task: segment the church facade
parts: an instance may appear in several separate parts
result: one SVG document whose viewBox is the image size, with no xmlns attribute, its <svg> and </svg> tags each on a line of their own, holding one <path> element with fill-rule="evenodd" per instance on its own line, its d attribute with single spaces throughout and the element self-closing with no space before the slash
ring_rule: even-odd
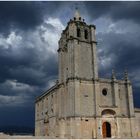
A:
<svg viewBox="0 0 140 140">
<path fill-rule="evenodd" d="M 51 138 L 140 138 L 140 109 L 134 108 L 132 86 L 130 81 L 126 71 L 124 75 L 124 80 L 117 80 L 113 71 L 110 79 L 106 79 L 98 77 L 98 70 L 96 50 L 96 39 L 95 32 L 96 28 L 95 25 L 87 25 L 85 21 L 81 17 L 77 10 L 74 18 L 69 21 L 67 27 L 63 31 L 60 38 L 59 43 L 58 53 L 59 63 L 59 78 L 55 85 L 38 97 L 35 102 L 35 136 L 48 136 Z"/>
</svg>

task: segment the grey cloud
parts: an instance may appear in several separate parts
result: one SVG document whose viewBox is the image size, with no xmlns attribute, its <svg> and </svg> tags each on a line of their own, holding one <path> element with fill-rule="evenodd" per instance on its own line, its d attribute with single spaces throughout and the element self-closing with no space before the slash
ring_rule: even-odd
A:
<svg viewBox="0 0 140 140">
<path fill-rule="evenodd" d="M 73 17 L 74 10 L 76 6 L 77 4 L 79 8 L 81 12 L 81 13 L 92 20 L 92 21 L 97 19 L 97 18 L 105 16 L 106 17 L 110 17 L 113 21 L 126 19 L 132 20 L 139 23 L 140 17 L 139 18 L 140 7 L 139 9 L 140 2 L 104 2 L 96 1 L 90 2 L 92 1 L 86 2 L 51 2 L 47 1 L 39 2 L 8 2 L 4 1 L 6 2 L 0 2 L 0 18 L 2 19 L 0 22 L 0 32 L 7 35 L 11 30 L 19 28 L 20 29 L 24 30 L 28 30 L 35 29 L 38 25 L 42 24 L 44 18 L 46 18 L 50 16 L 62 18 L 60 19 L 65 22 L 66 18 L 68 21 L 68 15 Z M 62 12 L 65 9 L 67 9 L 67 13 Z M 88 14 L 89 18 L 86 15 Z"/>
<path fill-rule="evenodd" d="M 32 2 L 27 1 L 23 2 L 15 1 L 7 2 L 9 1 L 1 1 L 0 4 L 0 28 L 1 26 L 0 31 L 4 35 L 8 35 L 11 30 L 19 28 L 19 29 L 24 30 L 35 30 L 37 26 L 41 24 L 42 23 L 44 19 L 47 15 L 52 16 L 55 14 L 53 13 L 57 13 L 57 9 L 59 8 L 60 2 L 44 2 L 35 1 L 37 2 L 30 1 Z"/>
<path fill-rule="evenodd" d="M 139 23 L 140 21 L 140 14 L 139 16 L 140 10 L 140 2 L 136 1 L 138 2 L 134 2 L 130 1 L 132 2 L 121 2 L 120 4 L 112 6 L 111 9 L 110 14 L 112 19 L 116 21 L 117 20 L 125 20 L 123 19 L 127 20 L 131 20 L 137 23 Z"/>
<path fill-rule="evenodd" d="M 113 63 L 112 67 L 116 68 L 120 70 L 120 69 L 129 68 L 130 70 L 140 66 L 137 65 L 140 63 L 139 57 L 140 47 L 138 44 L 140 35 L 131 33 L 126 33 L 122 34 L 110 32 L 111 33 L 104 34 L 100 33 L 99 32 L 98 37 L 103 39 L 103 41 L 100 47 L 103 49 L 102 53 L 99 55 L 103 56 L 108 57 L 112 55 L 112 54 L 116 56 L 116 60 L 114 60 L 114 65 Z"/>
<path fill-rule="evenodd" d="M 41 18 L 42 18 L 40 10 L 40 5 L 36 4 L 38 3 L 30 2 L 8 2 L 4 1 L 6 2 L 0 2 L 0 19 L 1 17 L 0 26 L 3 28 L 0 28 L 0 31 L 4 33 L 9 33 L 9 31 L 13 28 L 17 28 L 17 27 L 21 28 L 26 29 L 34 28 L 36 25 L 40 24 L 42 20 Z"/>
<path fill-rule="evenodd" d="M 117 1 L 113 2 L 107 1 L 108 2 L 103 2 L 97 1 L 99 2 L 95 1 L 97 2 L 85 2 L 85 6 L 87 11 L 90 16 L 91 21 L 92 20 L 95 20 L 101 17 L 104 17 L 112 19 L 113 21 L 124 20 L 130 20 L 135 22 L 138 23 L 140 22 L 140 15 L 139 17 L 140 9 L 140 2 L 137 1 L 137 2 L 132 1 L 128 2 L 129 1 L 125 2 Z"/>
</svg>

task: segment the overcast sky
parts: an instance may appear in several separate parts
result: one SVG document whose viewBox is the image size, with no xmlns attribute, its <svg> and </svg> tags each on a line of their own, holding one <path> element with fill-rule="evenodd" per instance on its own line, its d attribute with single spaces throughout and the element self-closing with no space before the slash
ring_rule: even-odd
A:
<svg viewBox="0 0 140 140">
<path fill-rule="evenodd" d="M 29 126 L 34 126 L 34 105 L 35 97 L 39 96 L 51 86 L 52 86 L 57 78 L 58 72 L 58 58 L 57 54 L 58 42 L 61 32 L 66 26 L 68 21 L 73 17 L 76 5 L 78 6 L 82 17 L 89 24 L 96 24 L 96 33 L 98 44 L 97 46 L 99 71 L 100 77 L 110 78 L 111 70 L 115 69 L 118 80 L 124 78 L 124 70 L 128 69 L 130 81 L 132 81 L 134 94 L 134 102 L 136 107 L 140 107 L 140 75 L 140 9 L 140 2 L 0 2 L 0 113 L 0 126 L 8 125 Z"/>
</svg>

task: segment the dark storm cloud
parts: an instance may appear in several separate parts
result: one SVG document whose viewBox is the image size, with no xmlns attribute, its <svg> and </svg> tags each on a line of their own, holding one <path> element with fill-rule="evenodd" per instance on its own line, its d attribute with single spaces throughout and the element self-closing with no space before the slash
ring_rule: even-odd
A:
<svg viewBox="0 0 140 140">
<path fill-rule="evenodd" d="M 138 2 L 131 2 L 133 1 L 127 2 L 117 2 L 119 1 L 111 2 L 101 2 L 97 1 L 95 2 L 85 2 L 85 6 L 87 11 L 90 16 L 90 17 L 93 21 L 94 18 L 94 20 L 101 17 L 108 17 L 115 21 L 120 20 L 131 20 L 138 23 L 140 22 L 140 14 L 139 16 L 140 10 L 140 2 L 136 1 Z"/>
<path fill-rule="evenodd" d="M 0 19 L 1 17 L 0 26 L 0 79 L 0 109 L 4 114 L 4 115 L 9 117 L 0 116 L 0 122 L 3 126 L 10 125 L 16 125 L 17 127 L 18 121 L 18 117 L 20 118 L 20 122 L 21 126 L 25 125 L 26 126 L 34 126 L 34 104 L 35 98 L 43 92 L 47 90 L 47 89 L 51 84 L 50 82 L 57 79 L 58 68 L 57 59 L 57 55 L 48 50 L 54 48 L 48 48 L 50 47 L 48 43 L 42 35 L 49 29 L 50 31 L 55 32 L 55 27 L 50 24 L 44 25 L 44 19 L 50 17 L 57 17 L 54 13 L 58 11 L 57 10 L 60 4 L 59 2 L 51 3 L 53 2 L 0 2 Z M 45 32 L 39 29 L 40 26 L 44 26 Z M 9 112 L 10 108 L 12 108 L 13 112 Z M 21 115 L 17 114 L 22 111 Z M 12 122 L 10 121 L 12 117 Z"/>
<path fill-rule="evenodd" d="M 0 31 L 4 33 L 12 28 L 17 28 L 17 27 L 25 29 L 34 28 L 34 27 L 42 22 L 42 16 L 40 10 L 40 6 L 38 2 L 38 4 L 33 2 L 10 2 L 2 1 L 4 2 L 0 2 L 0 28 L 1 26 Z"/>
<path fill-rule="evenodd" d="M 0 27 L 0 32 L 4 34 L 8 34 L 10 30 L 17 28 L 25 30 L 26 29 L 35 29 L 36 26 L 40 25 L 43 21 L 44 17 L 49 16 L 58 16 L 62 18 L 61 20 L 62 20 L 66 19 L 66 15 L 64 15 L 63 9 L 67 7 L 68 10 L 69 8 L 74 11 L 74 7 L 78 6 L 81 11 L 81 13 L 85 11 L 87 11 L 88 17 L 90 14 L 90 19 L 94 20 L 100 17 L 107 16 L 114 20 L 128 19 L 132 20 L 136 22 L 139 22 L 139 12 L 140 12 L 139 8 L 140 2 L 97 2 L 99 1 L 91 2 L 44 2 L 46 1 L 40 2 L 17 2 L 19 1 L 14 2 L 10 2 L 2 1 L 4 2 L 0 2 Z"/>
<path fill-rule="evenodd" d="M 37 53 L 39 52 L 37 48 L 30 48 L 22 47 L 20 50 L 21 53 L 19 55 L 16 55 L 16 48 L 14 51 L 9 48 L 10 49 L 0 49 L 0 65 L 2 66 L 0 70 L 1 74 L 0 78 L 0 82 L 4 82 L 6 78 L 7 79 L 18 79 L 19 82 L 26 83 L 32 85 L 40 85 L 45 83 L 47 77 L 51 76 L 52 75 L 56 75 L 57 73 L 57 63 L 56 59 L 58 58 L 54 57 L 50 52 L 49 54 L 49 58 L 44 60 L 39 57 L 45 53 Z M 51 68 L 50 66 L 51 64 Z"/>
<path fill-rule="evenodd" d="M 127 70 L 131 73 L 139 69 L 140 69 L 139 63 L 140 63 L 139 55 L 140 49 L 139 40 L 140 36 L 138 26 L 138 28 L 136 28 L 136 24 L 139 26 L 140 16 L 139 17 L 140 9 L 140 2 L 85 2 L 85 6 L 88 13 L 90 17 L 89 17 L 92 21 L 97 20 L 100 18 L 104 18 L 104 21 L 109 19 L 115 24 L 120 21 L 122 22 L 119 26 L 115 26 L 116 29 L 113 31 L 108 33 L 108 27 L 104 27 L 105 23 L 103 21 L 102 26 L 106 32 L 102 31 L 101 30 L 102 33 L 97 34 L 97 39 L 101 39 L 103 41 L 101 42 L 99 41 L 97 48 L 102 50 L 99 54 L 99 65 L 100 75 L 108 77 L 111 75 L 111 70 L 116 68 L 116 72 L 119 78 L 122 78 L 124 69 L 129 69 Z M 100 63 L 103 59 L 107 59 L 108 58 L 112 60 L 110 61 L 105 60 L 106 62 L 106 66 L 102 67 Z M 122 30 L 123 32 L 124 28 L 126 33 L 116 33 L 117 30 Z M 135 82 L 132 76 L 131 78 L 133 83 L 135 83 Z M 130 23 L 132 23 L 130 27 L 126 26 Z M 128 31 L 126 30 L 131 30 L 132 31 Z"/>
<path fill-rule="evenodd" d="M 32 128 L 34 132 L 34 109 L 33 105 L 32 108 L 30 104 L 29 106 L 17 108 L 18 107 L 6 107 L 4 108 L 0 107 L 1 113 L 2 111 L 1 116 L 1 120 L 0 123 L 1 121 L 0 131 L 2 128 L 6 128 L 4 127 L 9 128 L 11 126 L 15 126 L 15 128 L 18 126 L 22 127 L 27 126 L 32 127 Z M 12 122 L 11 120 L 12 118 Z M 6 127 L 7 126 L 9 127 Z"/>
<path fill-rule="evenodd" d="M 0 4 L 0 32 L 6 35 L 11 31 L 9 30 L 20 28 L 18 29 L 26 30 L 30 29 L 35 29 L 36 26 L 40 25 L 43 21 L 45 15 L 49 15 L 50 16 L 57 12 L 57 8 L 59 7 L 60 3 L 58 2 L 32 2 L 34 1 L 28 2 L 30 1 L 24 2 L 15 1 L 13 2 L 1 1 Z"/>
<path fill-rule="evenodd" d="M 89 17 L 93 19 L 92 20 L 94 19 L 95 21 L 95 19 L 105 15 L 109 12 L 113 4 L 114 5 L 118 3 L 119 2 L 108 2 L 110 1 L 105 2 L 101 2 L 97 1 L 93 2 L 89 1 L 91 2 L 85 2 L 85 5 L 87 12 L 88 15 L 92 17 Z"/>
<path fill-rule="evenodd" d="M 55 52 L 55 54 L 50 50 L 53 50 L 49 44 L 48 40 L 45 39 L 44 36 L 47 32 L 48 27 L 52 27 L 48 29 L 50 29 L 54 32 L 58 31 L 55 27 L 51 26 L 51 22 L 49 26 L 44 23 L 40 27 L 34 31 L 26 31 L 28 30 L 17 32 L 13 30 L 8 36 L 0 36 L 0 65 L 2 66 L 0 69 L 1 74 L 0 79 L 0 103 L 3 107 L 7 107 L 13 106 L 13 108 L 17 107 L 28 106 L 32 107 L 34 104 L 35 98 L 43 92 L 47 90 L 48 86 L 49 88 L 51 84 L 50 82 L 57 79 L 57 56 Z M 43 27 L 43 32 L 41 28 L 41 27 Z M 43 40 L 41 39 L 44 38 Z"/>
<path fill-rule="evenodd" d="M 138 64 L 140 63 L 139 54 L 140 50 L 139 39 L 140 35 L 139 34 L 127 33 L 117 33 L 112 32 L 104 34 L 100 33 L 98 34 L 98 38 L 102 38 L 103 40 L 101 45 L 99 49 L 101 48 L 103 51 L 99 54 L 102 58 L 104 56 L 109 57 L 113 55 L 115 55 L 115 59 L 113 60 L 113 64 L 110 66 L 113 68 L 117 68 L 119 71 L 124 69 L 127 68 L 130 70 L 133 70 L 140 67 Z"/>
<path fill-rule="evenodd" d="M 132 2 L 132 1 L 127 3 L 125 2 L 121 2 L 120 4 L 112 6 L 111 9 L 110 14 L 112 19 L 116 20 L 114 21 L 119 20 L 125 20 L 123 19 L 128 20 L 133 20 L 135 22 L 139 23 L 140 21 L 140 17 L 139 12 L 140 14 L 140 7 L 139 9 L 140 5 L 140 2 Z"/>
<path fill-rule="evenodd" d="M 54 56 L 50 56 L 48 60 L 44 61 L 40 61 L 36 59 L 35 66 L 32 65 L 33 61 L 32 60 L 29 66 L 24 64 L 23 63 L 23 67 L 21 62 L 19 66 L 18 64 L 17 67 L 11 68 L 10 67 L 9 71 L 11 78 L 15 78 L 18 79 L 19 82 L 26 83 L 30 85 L 41 86 L 45 85 L 48 78 L 50 78 L 52 76 L 57 75 L 57 63 L 55 59 L 54 60 Z"/>
</svg>

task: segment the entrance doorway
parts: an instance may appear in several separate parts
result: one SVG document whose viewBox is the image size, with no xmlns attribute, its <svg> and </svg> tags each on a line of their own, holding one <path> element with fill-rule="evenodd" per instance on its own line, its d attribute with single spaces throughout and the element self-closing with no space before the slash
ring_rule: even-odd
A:
<svg viewBox="0 0 140 140">
<path fill-rule="evenodd" d="M 103 138 L 111 138 L 111 126 L 109 122 L 104 122 L 102 126 L 102 130 Z"/>
</svg>

